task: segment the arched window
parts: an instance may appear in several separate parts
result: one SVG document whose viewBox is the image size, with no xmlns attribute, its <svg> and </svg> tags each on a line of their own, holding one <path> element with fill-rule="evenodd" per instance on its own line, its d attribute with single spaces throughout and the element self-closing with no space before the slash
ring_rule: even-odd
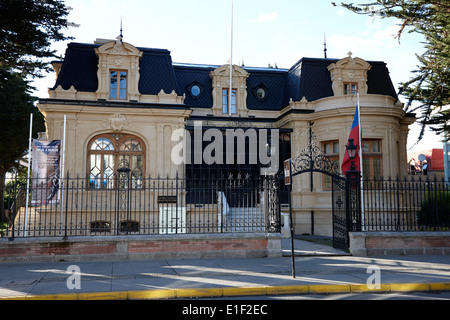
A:
<svg viewBox="0 0 450 320">
<path fill-rule="evenodd" d="M 135 136 L 122 134 L 105 134 L 93 138 L 88 145 L 88 162 L 89 182 L 90 188 L 103 188 L 110 189 L 115 187 L 115 174 L 119 168 L 126 168 L 130 169 L 131 186 L 134 188 L 141 188 L 144 174 L 145 152 L 145 146 L 141 139 Z"/>
</svg>

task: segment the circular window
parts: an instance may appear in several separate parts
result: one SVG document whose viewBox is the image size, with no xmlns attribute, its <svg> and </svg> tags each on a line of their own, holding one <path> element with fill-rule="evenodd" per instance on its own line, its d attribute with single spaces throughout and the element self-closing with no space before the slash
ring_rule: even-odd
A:
<svg viewBox="0 0 450 320">
<path fill-rule="evenodd" d="M 266 93 L 265 89 L 260 87 L 260 88 L 257 89 L 256 94 L 258 99 L 263 100 L 265 98 L 266 94 Z"/>
<path fill-rule="evenodd" d="M 269 91 L 267 87 L 265 85 L 261 84 L 252 89 L 253 94 L 259 102 L 263 102 L 267 99 Z"/>
<path fill-rule="evenodd" d="M 190 91 L 192 96 L 194 97 L 198 97 L 200 95 L 201 91 L 200 87 L 198 85 L 194 85 L 192 86 Z"/>
</svg>

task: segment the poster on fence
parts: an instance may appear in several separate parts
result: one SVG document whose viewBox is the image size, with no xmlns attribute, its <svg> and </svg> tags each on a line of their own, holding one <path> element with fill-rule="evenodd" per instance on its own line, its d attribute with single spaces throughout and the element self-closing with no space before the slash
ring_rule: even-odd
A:
<svg viewBox="0 0 450 320">
<path fill-rule="evenodd" d="M 61 148 L 61 140 L 41 141 L 43 140 L 33 140 L 32 149 L 32 165 L 31 188 L 31 205 L 36 206 L 50 204 L 58 204 L 60 193 L 59 187 L 60 183 L 60 170 Z"/>
</svg>

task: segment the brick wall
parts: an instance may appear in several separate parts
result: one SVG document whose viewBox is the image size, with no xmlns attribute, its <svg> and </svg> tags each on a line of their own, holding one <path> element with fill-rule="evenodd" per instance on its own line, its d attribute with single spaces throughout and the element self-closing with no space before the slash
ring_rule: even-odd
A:
<svg viewBox="0 0 450 320">
<path fill-rule="evenodd" d="M 387 255 L 450 255 L 450 232 L 352 232 L 350 235 L 350 251 L 353 255 L 364 256 Z"/>
<path fill-rule="evenodd" d="M 129 236 L 111 237 L 81 237 L 64 240 L 60 238 L 38 238 L 16 239 L 12 242 L 5 239 L 0 239 L 0 262 L 27 261 L 67 261 L 90 260 L 133 259 L 165 259 L 188 258 L 237 258 L 281 256 L 281 235 L 253 234 L 204 234 L 200 235 Z"/>
</svg>

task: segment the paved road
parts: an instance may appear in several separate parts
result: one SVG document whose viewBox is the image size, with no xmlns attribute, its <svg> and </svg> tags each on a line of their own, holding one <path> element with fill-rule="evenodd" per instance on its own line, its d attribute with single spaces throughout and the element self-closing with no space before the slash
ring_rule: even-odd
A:
<svg viewBox="0 0 450 320">
<path fill-rule="evenodd" d="M 440 290 L 450 291 L 450 256 L 410 256 L 380 257 L 356 257 L 328 252 L 329 248 L 318 248 L 313 244 L 302 241 L 295 246 L 306 252 L 295 258 L 296 279 L 292 278 L 291 258 L 229 259 L 161 260 L 133 261 L 123 261 L 28 263 L 8 263 L 0 264 L 0 298 L 53 299 L 165 299 L 199 297 L 270 296 L 281 294 L 295 294 L 326 293 L 353 294 L 357 292 L 368 292 L 368 284 L 372 285 L 380 281 L 381 292 L 408 292 L 415 291 L 424 292 Z M 314 294 L 313 298 L 325 298 Z"/>
</svg>

